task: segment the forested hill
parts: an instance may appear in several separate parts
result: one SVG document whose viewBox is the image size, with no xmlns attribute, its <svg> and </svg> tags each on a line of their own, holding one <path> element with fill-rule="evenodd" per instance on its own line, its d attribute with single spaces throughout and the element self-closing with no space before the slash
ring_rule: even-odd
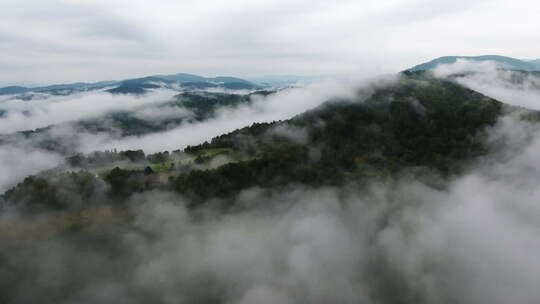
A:
<svg viewBox="0 0 540 304">
<path fill-rule="evenodd" d="M 185 149 L 192 153 L 209 149 L 226 148 L 236 151 L 246 151 L 255 157 L 253 161 L 228 165 L 213 171 L 193 172 L 178 179 L 175 185 L 177 190 L 209 197 L 208 190 L 197 189 L 197 185 L 229 185 L 231 189 L 241 189 L 248 186 L 256 186 L 284 185 L 290 182 L 320 185 L 342 183 L 348 180 L 392 175 L 406 168 L 423 167 L 431 169 L 444 176 L 459 172 L 467 161 L 487 152 L 483 134 L 485 128 L 494 124 L 502 110 L 502 103 L 451 82 L 424 77 L 422 73 L 409 73 L 395 83 L 378 89 L 366 100 L 332 100 L 321 106 L 287 121 L 253 125 L 215 138 L 211 142 Z M 243 180 L 248 185 L 226 181 L 233 171 L 242 171 Z M 212 195 L 221 196 L 227 187 L 218 190 Z"/>
<path fill-rule="evenodd" d="M 72 164 L 82 166 L 82 170 L 69 173 L 59 170 L 26 179 L 3 195 L 4 204 L 23 206 L 29 210 L 61 210 L 107 204 L 120 205 L 133 194 L 156 189 L 183 194 L 195 206 L 214 198 L 232 198 L 241 191 L 253 187 L 276 189 L 293 183 L 317 186 L 342 184 L 348 182 L 391 177 L 410 168 L 424 168 L 443 177 L 459 172 L 473 159 L 488 152 L 485 142 L 484 130 L 495 123 L 502 112 L 503 104 L 452 82 L 433 78 L 417 72 L 402 74 L 396 82 L 372 89 L 367 98 L 365 92 L 359 92 L 358 98 L 331 100 L 319 107 L 286 121 L 257 124 L 215 138 L 209 142 L 180 151 L 147 156 L 141 151 L 101 154 L 79 158 Z M 131 164 L 118 165 L 119 158 Z M 212 162 L 220 156 L 220 163 Z"/>
</svg>

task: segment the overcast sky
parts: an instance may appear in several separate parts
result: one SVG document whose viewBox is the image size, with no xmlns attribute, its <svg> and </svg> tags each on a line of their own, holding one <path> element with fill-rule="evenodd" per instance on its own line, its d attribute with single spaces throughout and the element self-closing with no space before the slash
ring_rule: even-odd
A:
<svg viewBox="0 0 540 304">
<path fill-rule="evenodd" d="M 0 84 L 28 82 L 49 83 L 116 79 L 160 73 L 184 72 L 211 75 L 255 76 L 280 74 L 315 75 L 341 74 L 348 75 L 395 72 L 420 62 L 444 55 L 500 54 L 520 58 L 540 58 L 540 3 L 536 0 L 454 0 L 450 1 L 416 0 L 211 0 L 0 0 Z"/>
</svg>

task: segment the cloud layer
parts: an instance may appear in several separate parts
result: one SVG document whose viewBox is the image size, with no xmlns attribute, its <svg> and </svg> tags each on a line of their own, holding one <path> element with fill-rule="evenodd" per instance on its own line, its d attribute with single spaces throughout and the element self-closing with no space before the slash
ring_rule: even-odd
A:
<svg viewBox="0 0 540 304">
<path fill-rule="evenodd" d="M 0 100 L 0 110 L 8 111 L 0 119 L 0 133 L 4 134 L 56 125 L 66 122 L 95 117 L 109 112 L 125 110 L 126 111 L 133 110 L 147 104 L 163 102 L 170 100 L 177 92 L 170 90 L 157 90 L 149 94 L 141 96 L 125 95 L 115 95 L 105 92 L 87 92 L 72 94 L 65 96 L 57 96 L 45 95 L 41 98 L 35 98 L 29 101 L 25 101 L 7 96 Z M 153 113 L 145 113 L 150 115 Z"/>
<path fill-rule="evenodd" d="M 189 145 L 195 145 L 211 139 L 216 136 L 250 125 L 256 122 L 268 122 L 287 119 L 313 108 L 332 98 L 353 96 L 357 87 L 333 81 L 324 81 L 311 84 L 306 87 L 283 90 L 265 97 L 255 96 L 251 105 L 242 106 L 232 109 L 220 109 L 214 118 L 202 122 L 188 123 L 182 125 L 169 131 L 138 137 L 128 137 L 117 139 L 98 137 L 88 141 L 89 145 L 85 145 L 82 149 L 85 153 L 97 150 L 112 149 L 116 148 L 120 150 L 133 149 L 142 149 L 148 152 L 156 152 L 168 150 L 182 149 Z"/>
<path fill-rule="evenodd" d="M 438 77 L 446 77 L 451 76 L 460 84 L 474 90 L 510 105 L 518 106 L 540 111 L 540 75 L 535 73 L 525 73 L 500 69 L 497 67 L 496 63 L 488 61 L 481 62 L 477 62 L 466 60 L 459 60 L 453 64 L 443 64 L 436 67 L 433 71 L 434 75 Z"/>
</svg>

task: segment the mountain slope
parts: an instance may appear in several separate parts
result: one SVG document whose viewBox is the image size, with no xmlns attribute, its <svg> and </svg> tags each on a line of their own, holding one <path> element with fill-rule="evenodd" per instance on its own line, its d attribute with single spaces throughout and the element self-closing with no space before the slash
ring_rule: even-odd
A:
<svg viewBox="0 0 540 304">
<path fill-rule="evenodd" d="M 494 55 L 485 55 L 481 56 L 446 56 L 435 59 L 428 62 L 417 65 L 407 70 L 408 71 L 418 71 L 431 70 L 441 64 L 450 64 L 454 63 L 459 59 L 481 62 L 489 61 L 494 62 L 500 67 L 506 69 L 512 70 L 533 71 L 540 71 L 540 62 L 536 61 L 525 61 L 509 57 Z"/>
<path fill-rule="evenodd" d="M 31 89 L 25 87 L 17 86 L 7 86 L 9 87 L 4 87 L 0 88 L 0 95 L 7 95 L 24 93 L 30 91 Z"/>
<path fill-rule="evenodd" d="M 494 124 L 501 112 L 501 103 L 451 82 L 429 79 L 412 75 L 391 86 L 379 89 L 367 100 L 335 100 L 287 121 L 256 125 L 214 138 L 211 142 L 185 149 L 191 153 L 211 149 L 231 149 L 235 151 L 247 151 L 257 159 L 249 162 L 230 164 L 212 171 L 194 172 L 177 180 L 175 185 L 180 192 L 194 194 L 205 199 L 234 193 L 240 189 L 254 186 L 271 187 L 292 182 L 317 185 L 339 184 L 351 178 L 359 179 L 392 175 L 406 168 L 425 167 L 444 175 L 457 173 L 472 159 L 487 152 L 482 135 L 483 129 Z M 237 170 L 242 172 L 237 184 L 228 175 Z M 199 185 L 224 185 L 216 189 L 197 188 Z"/>
<path fill-rule="evenodd" d="M 330 101 L 323 105 L 287 121 L 257 124 L 215 138 L 210 142 L 185 149 L 187 162 L 166 156 L 163 160 L 168 162 L 166 172 L 128 166 L 103 172 L 100 177 L 86 176 L 73 186 L 78 208 L 102 204 L 108 200 L 101 199 L 97 202 L 88 198 L 106 197 L 118 204 L 136 193 L 155 189 L 183 193 L 194 206 L 214 198 L 232 198 L 241 191 L 253 187 L 274 189 L 294 183 L 316 186 L 337 185 L 352 181 L 359 182 L 375 178 L 388 178 L 406 170 L 420 167 L 444 177 L 459 173 L 475 158 L 488 152 L 483 131 L 497 121 L 503 107 L 501 103 L 451 82 L 428 77 L 418 73 L 408 73 L 395 83 L 376 89 L 368 99 L 361 97 Z M 4 195 L 5 201 L 32 209 L 37 203 L 41 210 L 46 196 L 48 205 L 63 209 L 70 208 L 71 195 L 57 193 L 68 180 L 77 180 L 71 175 L 53 173 L 52 177 L 29 178 Z M 227 160 L 225 164 L 214 169 L 207 167 L 200 168 L 193 161 L 203 164 L 223 152 Z M 131 151 L 141 163 L 145 163 L 144 152 Z M 106 184 L 105 188 L 91 185 Z"/>
</svg>

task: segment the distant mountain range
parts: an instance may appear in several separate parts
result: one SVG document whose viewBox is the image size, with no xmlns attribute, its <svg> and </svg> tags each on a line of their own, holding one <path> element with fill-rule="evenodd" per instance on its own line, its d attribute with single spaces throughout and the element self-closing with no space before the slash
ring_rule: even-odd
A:
<svg viewBox="0 0 540 304">
<path fill-rule="evenodd" d="M 149 89 L 164 87 L 177 87 L 191 89 L 197 89 L 220 88 L 234 90 L 249 90 L 262 88 L 263 86 L 240 78 L 219 76 L 220 77 L 206 77 L 190 74 L 180 73 L 172 75 L 157 75 L 139 78 L 130 79 L 119 81 L 104 81 L 92 83 L 85 83 L 81 82 L 66 84 L 60 84 L 38 87 L 9 86 L 0 88 L 0 95 L 5 95 L 31 93 L 46 93 L 60 95 L 69 94 L 78 91 L 82 91 L 102 89 L 110 87 L 107 91 L 114 94 L 140 94 L 144 93 Z"/>
<path fill-rule="evenodd" d="M 431 70 L 441 64 L 450 64 L 454 63 L 459 59 L 463 59 L 467 60 L 480 62 L 485 61 L 490 61 L 494 62 L 501 68 L 510 70 L 533 71 L 540 71 L 540 59 L 532 60 L 522 60 L 514 58 L 504 56 L 492 55 L 483 55 L 481 56 L 446 56 L 435 59 L 428 62 L 417 65 L 407 70 L 412 72 L 415 71 Z"/>
</svg>

